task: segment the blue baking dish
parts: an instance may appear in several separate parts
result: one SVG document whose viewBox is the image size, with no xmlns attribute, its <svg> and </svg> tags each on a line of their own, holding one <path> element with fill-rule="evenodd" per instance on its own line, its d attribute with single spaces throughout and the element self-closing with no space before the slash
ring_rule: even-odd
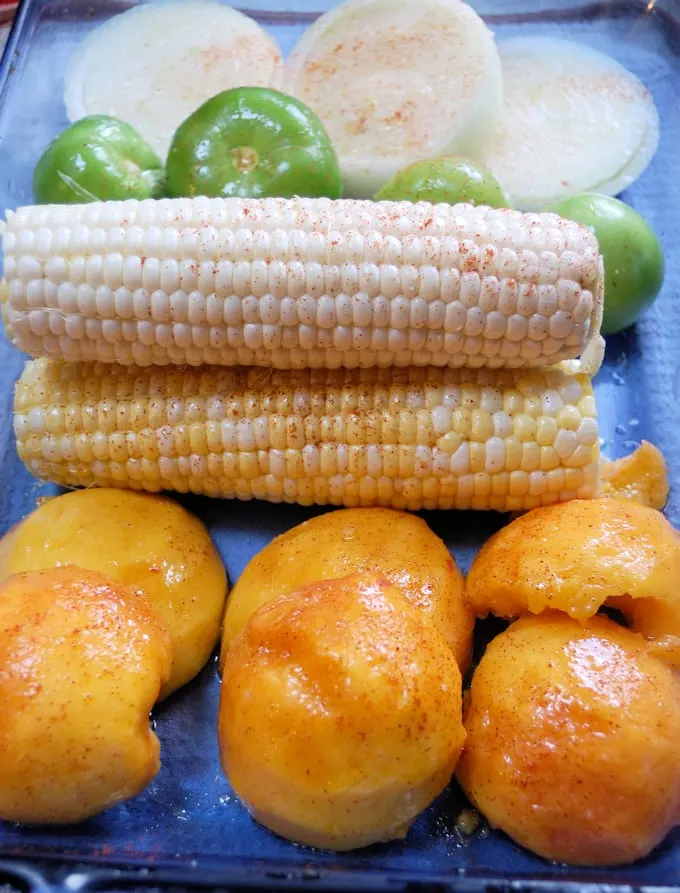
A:
<svg viewBox="0 0 680 893">
<path fill-rule="evenodd" d="M 67 828 L 26 828 L 0 823 L 0 890 L 109 890 L 200 886 L 276 888 L 407 890 L 422 886 L 469 891 L 645 890 L 680 889 L 680 828 L 647 858 L 631 866 L 612 869 L 571 868 L 543 861 L 483 825 L 472 837 L 462 837 L 455 823 L 465 799 L 453 784 L 415 824 L 404 841 L 343 854 L 312 850 L 288 843 L 253 823 L 236 799 L 220 769 L 215 730 L 219 680 L 214 660 L 196 680 L 157 709 L 154 722 L 162 744 L 162 770 L 139 798 L 80 825 Z M 646 438 L 658 445 L 666 456 L 673 481 L 680 481 L 680 161 L 680 0 L 613 0 L 591 4 L 570 0 L 480 0 L 474 4 L 500 36 L 539 32 L 578 39 L 610 53 L 647 83 L 661 112 L 661 147 L 652 164 L 626 198 L 647 217 L 660 235 L 669 263 L 663 295 L 635 328 L 608 342 L 605 364 L 595 381 L 604 454 L 614 458 L 628 452 Z M 67 124 L 61 97 L 63 74 L 71 51 L 90 29 L 129 5 L 121 0 L 23 0 L 0 67 L 0 204 L 4 209 L 31 202 L 30 174 L 46 143 Z M 207 523 L 226 564 L 232 583 L 250 558 L 273 537 L 319 510 L 191 498 L 182 500 Z M 0 535 L 53 489 L 34 480 L 18 460 L 13 441 L 11 418 L 12 388 L 23 364 L 23 357 L 0 338 Z M 432 512 L 425 519 L 446 542 L 465 571 L 479 545 L 506 519 L 487 513 Z M 307 24 L 331 4 L 326 0 L 252 0 L 248 11 L 289 51 Z M 672 523 L 680 524 L 680 496 L 673 490 L 667 512 Z M 481 640 L 492 630 L 488 624 L 480 629 Z"/>
</svg>

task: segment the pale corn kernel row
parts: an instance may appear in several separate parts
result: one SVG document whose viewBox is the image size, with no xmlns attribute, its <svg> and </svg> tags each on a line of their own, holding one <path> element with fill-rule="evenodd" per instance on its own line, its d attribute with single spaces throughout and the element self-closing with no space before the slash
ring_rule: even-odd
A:
<svg viewBox="0 0 680 893">
<path fill-rule="evenodd" d="M 556 368 L 532 371 L 417 368 L 284 372 L 256 369 L 144 369 L 104 365 L 58 364 L 40 360 L 28 363 L 16 390 L 14 423 L 19 454 L 33 473 L 65 485 L 121 486 L 154 491 L 164 489 L 248 499 L 341 505 L 389 505 L 401 508 L 468 508 L 518 510 L 597 493 L 599 441 L 590 378 Z"/>
<path fill-rule="evenodd" d="M 525 213 L 508 209 L 489 215 L 489 209 L 483 206 L 396 202 L 296 198 L 292 199 L 275 198 L 255 199 L 198 197 L 173 199 L 94 202 L 78 205 L 53 205 L 23 206 L 7 215 L 13 236 L 8 245 L 13 251 L 21 237 L 20 252 L 36 244 L 28 233 L 38 227 L 55 232 L 56 243 L 44 248 L 43 260 L 54 247 L 59 254 L 75 240 L 74 247 L 81 246 L 86 232 L 93 229 L 98 235 L 116 233 L 115 239 L 128 239 L 129 254 L 137 254 L 142 233 L 152 227 L 176 229 L 186 256 L 195 256 L 197 244 L 210 251 L 210 229 L 272 233 L 276 231 L 327 234 L 332 231 L 366 236 L 377 229 L 383 237 L 395 237 L 399 240 L 408 235 L 463 238 L 470 237 L 479 245 L 491 240 L 501 247 L 515 246 L 517 250 L 581 251 L 585 244 L 597 247 L 594 237 L 577 224 L 552 214 Z M 178 255 L 174 243 L 169 254 Z"/>
<path fill-rule="evenodd" d="M 380 203 L 310 199 L 288 200 L 197 199 L 23 208 L 9 215 L 3 238 L 6 284 L 4 317 L 14 343 L 34 356 L 146 366 L 170 364 L 257 365 L 286 369 L 416 365 L 509 367 L 538 366 L 578 356 L 599 333 L 602 304 L 602 266 L 595 238 L 588 230 L 554 215 L 525 215 L 513 211 L 419 203 Z"/>
</svg>

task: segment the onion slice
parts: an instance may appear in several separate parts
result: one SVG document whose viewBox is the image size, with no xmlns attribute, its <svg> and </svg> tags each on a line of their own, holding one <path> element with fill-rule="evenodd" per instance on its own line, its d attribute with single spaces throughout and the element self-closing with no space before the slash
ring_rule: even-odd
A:
<svg viewBox="0 0 680 893">
<path fill-rule="evenodd" d="M 657 148 L 659 137 L 659 116 L 651 94 L 638 78 L 610 57 L 585 45 L 562 39 L 539 37 L 520 37 L 498 43 L 504 82 L 504 106 L 500 127 L 483 159 L 509 193 L 515 206 L 524 210 L 539 210 L 566 196 L 586 191 L 595 191 L 613 196 L 631 184 L 647 167 Z"/>
<path fill-rule="evenodd" d="M 210 0 L 167 0 L 136 6 L 112 18 L 92 32 L 75 51 L 66 75 L 64 99 L 69 119 L 73 121 L 90 114 L 106 114 L 120 118 L 134 126 L 163 158 L 166 154 L 174 131 L 185 118 L 211 96 L 237 86 L 279 86 L 283 68 L 280 49 L 269 35 L 253 20 L 232 8 Z"/>
<path fill-rule="evenodd" d="M 324 15 L 307 30 L 285 65 L 284 89 L 313 108 L 326 126 L 337 151 L 345 181 L 345 195 L 370 199 L 398 169 L 417 160 L 445 153 L 468 155 L 481 151 L 495 130 L 500 113 L 502 89 L 500 63 L 492 35 L 478 15 L 461 0 L 349 0 Z"/>
</svg>

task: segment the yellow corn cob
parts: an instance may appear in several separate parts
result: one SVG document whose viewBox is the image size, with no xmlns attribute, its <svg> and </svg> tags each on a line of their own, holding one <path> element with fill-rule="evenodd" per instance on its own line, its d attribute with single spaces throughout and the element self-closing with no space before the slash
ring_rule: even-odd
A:
<svg viewBox="0 0 680 893">
<path fill-rule="evenodd" d="M 523 371 L 434 368 L 276 371 L 251 368 L 148 369 L 107 365 L 61 364 L 42 359 L 29 362 L 16 388 L 14 424 L 19 454 L 33 474 L 66 485 L 118 486 L 155 491 L 163 489 L 245 499 L 354 506 L 383 505 L 409 509 L 440 508 L 519 510 L 597 493 L 599 440 L 590 377 L 556 368 Z"/>
<path fill-rule="evenodd" d="M 548 365 L 581 354 L 589 343 L 598 343 L 602 308 L 602 266 L 595 236 L 579 225 L 552 215 L 447 205 L 305 199 L 194 199 L 29 207 L 9 212 L 3 239 L 7 293 L 4 318 L 14 344 L 36 357 L 140 366 L 174 364 L 252 365 L 284 369 L 427 365 L 508 368 Z"/>
</svg>

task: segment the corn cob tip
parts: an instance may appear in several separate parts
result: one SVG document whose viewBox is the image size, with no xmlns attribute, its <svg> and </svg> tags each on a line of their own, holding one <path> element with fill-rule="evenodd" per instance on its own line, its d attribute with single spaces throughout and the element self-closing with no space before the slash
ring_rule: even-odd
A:
<svg viewBox="0 0 680 893">
<path fill-rule="evenodd" d="M 594 377 L 600 369 L 604 360 L 605 350 L 606 345 L 604 337 L 598 333 L 588 342 L 579 360 L 578 360 L 580 371 Z"/>
</svg>

